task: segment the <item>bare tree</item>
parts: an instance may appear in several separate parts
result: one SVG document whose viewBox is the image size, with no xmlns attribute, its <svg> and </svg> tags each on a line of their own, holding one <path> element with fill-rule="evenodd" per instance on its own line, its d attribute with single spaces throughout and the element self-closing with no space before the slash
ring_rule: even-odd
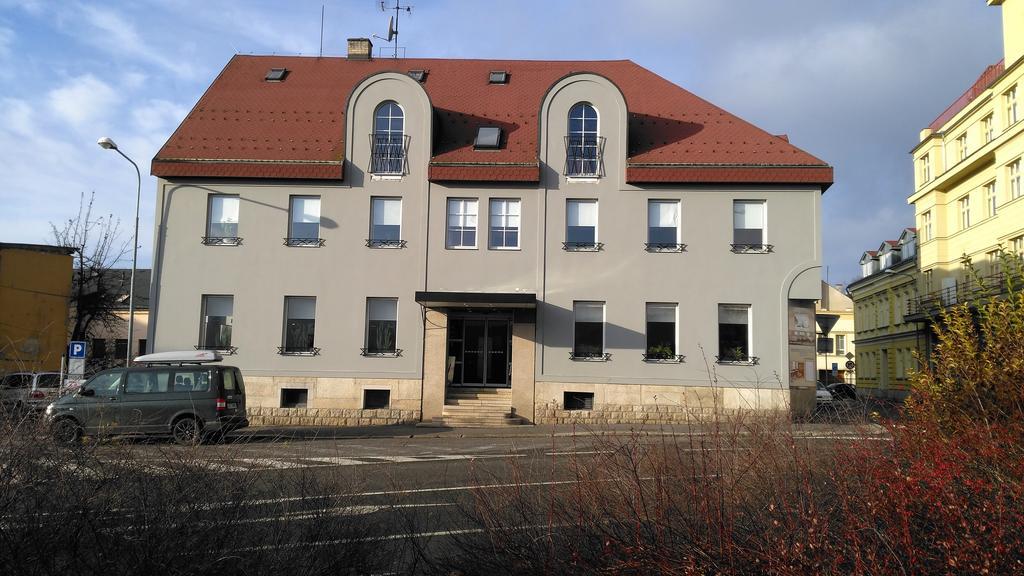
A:
<svg viewBox="0 0 1024 576">
<path fill-rule="evenodd" d="M 130 251 L 130 241 L 120 239 L 120 221 L 111 214 L 97 217 L 93 215 L 94 192 L 87 198 L 82 193 L 77 214 L 68 220 L 60 227 L 51 222 L 51 231 L 53 238 L 58 245 L 75 249 L 75 263 L 69 307 L 68 332 L 71 340 L 83 340 L 92 337 L 99 325 L 111 330 L 124 321 L 118 314 L 123 295 L 127 293 L 127 287 L 121 285 L 128 281 L 113 271 L 116 264 L 124 259 Z"/>
</svg>

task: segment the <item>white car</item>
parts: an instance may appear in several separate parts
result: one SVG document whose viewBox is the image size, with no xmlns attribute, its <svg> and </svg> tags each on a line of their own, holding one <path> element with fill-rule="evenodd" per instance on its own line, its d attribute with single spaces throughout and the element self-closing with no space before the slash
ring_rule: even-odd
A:
<svg viewBox="0 0 1024 576">
<path fill-rule="evenodd" d="M 8 374 L 0 380 L 0 403 L 5 409 L 17 411 L 40 412 L 50 403 L 58 397 L 61 383 L 61 374 L 57 372 L 43 372 L 37 373 L 24 372 Z"/>
<path fill-rule="evenodd" d="M 816 389 L 816 405 L 831 404 L 834 399 L 832 394 L 825 386 L 822 382 L 818 381 Z"/>
</svg>

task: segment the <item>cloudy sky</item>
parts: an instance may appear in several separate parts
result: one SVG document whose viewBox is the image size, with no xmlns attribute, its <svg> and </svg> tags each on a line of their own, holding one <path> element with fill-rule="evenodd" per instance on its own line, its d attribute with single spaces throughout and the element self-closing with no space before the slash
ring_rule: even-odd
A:
<svg viewBox="0 0 1024 576">
<path fill-rule="evenodd" d="M 854 279 L 860 254 L 912 224 L 912 213 L 905 201 L 913 183 L 909 152 L 919 133 L 989 65 L 1001 59 L 1000 13 L 982 0 L 651 0 L 523 1 L 416 0 L 413 14 L 402 21 L 401 42 L 410 57 L 581 59 L 630 59 L 771 132 L 788 134 L 792 142 L 835 166 L 836 184 L 823 196 L 825 261 L 832 283 Z M 150 265 L 155 180 L 147 174 L 151 158 L 233 53 L 315 54 L 319 50 L 321 5 L 325 6 L 324 54 L 344 55 L 346 38 L 386 33 L 387 18 L 373 0 L 108 0 L 100 2 L 0 0 L 0 242 L 48 242 L 50 222 L 59 223 L 75 213 L 80 194 L 96 191 L 98 211 L 120 217 L 125 234 L 131 234 L 136 179 L 130 164 L 94 143 L 99 136 L 109 136 L 143 168 L 140 265 Z"/>
</svg>

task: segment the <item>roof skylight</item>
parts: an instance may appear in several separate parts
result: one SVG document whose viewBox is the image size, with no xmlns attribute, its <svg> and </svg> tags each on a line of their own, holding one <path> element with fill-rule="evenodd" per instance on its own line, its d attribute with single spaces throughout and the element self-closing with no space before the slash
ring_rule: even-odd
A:
<svg viewBox="0 0 1024 576">
<path fill-rule="evenodd" d="M 490 84 L 508 84 L 509 73 L 504 70 L 498 70 L 496 71 L 490 71 L 488 80 Z"/>
<path fill-rule="evenodd" d="M 496 126 L 480 126 L 474 144 L 475 149 L 499 149 L 501 138 L 501 128 Z"/>
<path fill-rule="evenodd" d="M 289 71 L 284 68 L 273 68 L 265 75 L 265 81 L 270 82 L 280 82 L 284 80 L 287 75 Z"/>
</svg>

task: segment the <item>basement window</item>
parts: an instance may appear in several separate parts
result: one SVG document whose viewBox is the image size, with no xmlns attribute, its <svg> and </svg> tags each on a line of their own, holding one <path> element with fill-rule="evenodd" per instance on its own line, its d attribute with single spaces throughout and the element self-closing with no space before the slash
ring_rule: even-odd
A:
<svg viewBox="0 0 1024 576">
<path fill-rule="evenodd" d="M 488 80 L 489 84 L 508 84 L 509 73 L 504 70 L 499 70 L 497 71 L 490 71 Z"/>
<path fill-rule="evenodd" d="M 592 410 L 594 401 L 594 393 L 590 392 L 574 392 L 564 391 L 563 405 L 565 410 Z"/>
<path fill-rule="evenodd" d="M 280 82 L 284 80 L 287 75 L 289 71 L 284 68 L 273 68 L 265 75 L 265 81 L 270 82 Z"/>
<path fill-rule="evenodd" d="M 427 73 L 427 71 L 420 69 L 413 70 L 409 70 L 407 75 L 416 81 L 421 83 L 425 81 Z"/>
<path fill-rule="evenodd" d="M 390 403 L 390 389 L 378 390 L 369 389 L 364 390 L 363 409 L 384 409 L 389 407 Z"/>
<path fill-rule="evenodd" d="M 501 138 L 501 128 L 493 126 L 480 126 L 474 144 L 474 148 L 479 150 L 494 149 L 499 149 Z"/>
<path fill-rule="evenodd" d="M 281 389 L 281 408 L 307 408 L 308 391 L 307 389 Z"/>
</svg>

